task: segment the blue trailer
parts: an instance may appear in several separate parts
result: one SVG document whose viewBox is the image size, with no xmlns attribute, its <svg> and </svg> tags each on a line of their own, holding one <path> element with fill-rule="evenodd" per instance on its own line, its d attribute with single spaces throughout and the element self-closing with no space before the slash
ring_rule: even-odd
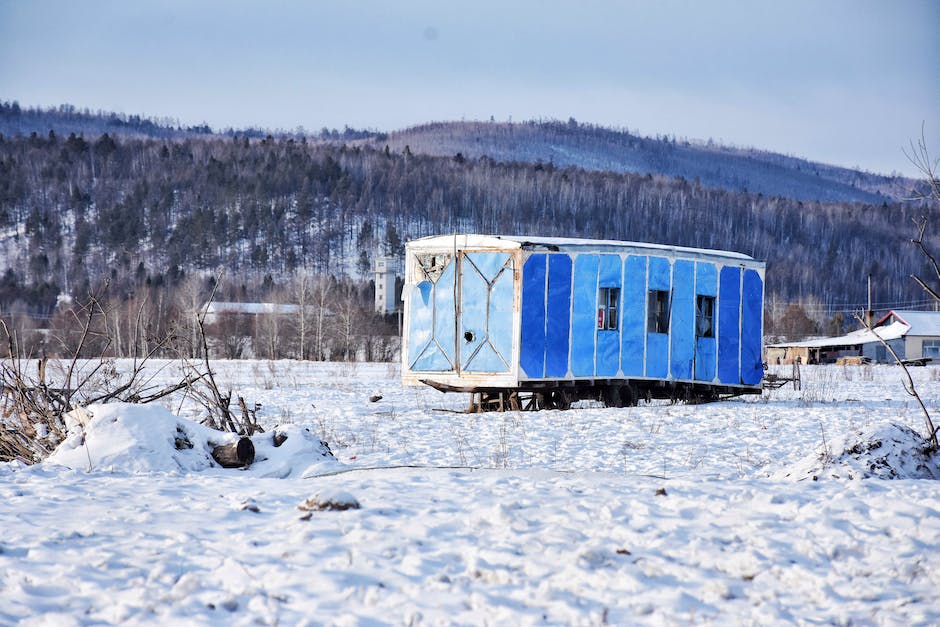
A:
<svg viewBox="0 0 940 627">
<path fill-rule="evenodd" d="M 575 400 L 598 399 L 610 406 L 634 405 L 640 399 L 663 398 L 688 401 L 714 400 L 722 396 L 760 393 L 763 375 L 762 354 L 763 299 L 765 263 L 739 253 L 630 242 L 556 238 L 473 235 L 445 235 L 414 240 L 406 243 L 402 375 L 404 384 L 427 384 L 440 390 L 471 393 L 473 409 L 523 409 L 566 408 Z"/>
</svg>

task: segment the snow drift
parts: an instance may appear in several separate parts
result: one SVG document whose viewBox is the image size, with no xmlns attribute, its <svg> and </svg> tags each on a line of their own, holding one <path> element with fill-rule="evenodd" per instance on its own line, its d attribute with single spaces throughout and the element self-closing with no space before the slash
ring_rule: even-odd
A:
<svg viewBox="0 0 940 627">
<path fill-rule="evenodd" d="M 121 403 L 112 403 L 90 406 L 69 416 L 67 437 L 44 463 L 48 465 L 63 466 L 76 470 L 139 473 L 168 472 L 196 472 L 220 468 L 211 455 L 213 447 L 238 441 L 237 434 L 218 431 L 179 417 L 160 405 L 140 405 Z M 312 474 L 325 467 L 332 469 L 337 464 L 328 446 L 306 428 L 294 424 L 251 436 L 255 449 L 255 464 L 241 471 L 260 476 L 286 477 L 296 473 Z"/>
<path fill-rule="evenodd" d="M 940 458 L 921 435 L 908 426 L 895 423 L 884 423 L 853 431 L 840 440 L 822 444 L 821 450 L 808 455 L 791 467 L 781 470 L 774 474 L 773 478 L 802 480 L 809 478 L 816 480 L 822 478 L 847 479 L 940 479 Z"/>
</svg>

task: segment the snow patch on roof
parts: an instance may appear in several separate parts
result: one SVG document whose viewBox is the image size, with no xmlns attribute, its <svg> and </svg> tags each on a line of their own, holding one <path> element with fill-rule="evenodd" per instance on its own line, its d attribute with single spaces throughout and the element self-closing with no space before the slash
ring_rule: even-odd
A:
<svg viewBox="0 0 940 627">
<path fill-rule="evenodd" d="M 886 320 L 894 316 L 910 326 L 908 334 L 919 336 L 940 336 L 940 312 L 934 311 L 892 310 L 881 320 Z"/>
<path fill-rule="evenodd" d="M 298 306 L 293 304 L 261 303 L 229 302 L 222 301 L 209 303 L 208 306 L 204 306 L 201 310 L 209 314 L 235 313 L 255 315 L 270 314 L 278 314 L 285 315 L 296 314 L 298 310 Z"/>
<path fill-rule="evenodd" d="M 737 252 L 676 246 L 641 242 L 634 242 L 577 238 L 512 236 L 471 234 L 456 234 L 427 237 L 409 241 L 407 245 L 412 249 L 432 249 L 437 250 L 443 247 L 462 248 L 484 247 L 508 250 L 531 246 L 556 247 L 563 249 L 582 248 L 588 249 L 609 248 L 621 249 L 628 248 L 659 251 L 666 254 L 710 255 L 755 262 L 753 257 Z"/>
<path fill-rule="evenodd" d="M 876 327 L 872 330 L 864 329 L 854 331 L 842 336 L 825 338 L 819 338 L 798 342 L 779 343 L 767 346 L 771 348 L 796 347 L 804 347 L 815 348 L 860 345 L 875 342 L 896 340 L 907 334 L 910 327 L 900 322 L 893 322 L 892 324 L 880 327 Z"/>
</svg>

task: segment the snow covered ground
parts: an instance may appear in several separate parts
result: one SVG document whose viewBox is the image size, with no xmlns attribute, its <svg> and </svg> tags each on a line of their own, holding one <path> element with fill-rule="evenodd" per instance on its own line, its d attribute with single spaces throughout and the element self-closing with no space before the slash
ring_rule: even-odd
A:
<svg viewBox="0 0 940 627">
<path fill-rule="evenodd" d="M 890 366 L 804 367 L 803 390 L 781 389 L 756 398 L 697 406 L 646 405 L 610 410 L 586 403 L 569 411 L 469 415 L 452 412 L 466 407 L 468 397 L 400 386 L 395 366 L 254 361 L 217 363 L 224 385 L 254 404 L 270 433 L 255 437 L 259 460 L 247 471 L 212 468 L 204 449 L 212 434 L 177 416 L 193 416 L 184 401 L 168 400 L 166 408 L 98 407 L 84 434 L 76 432 L 47 463 L 34 467 L 0 466 L 0 624 L 547 624 L 806 623 L 940 624 L 940 482 L 920 477 L 940 476 L 936 458 L 918 454 L 907 426 L 922 431 L 921 411 L 902 388 L 899 369 Z M 912 369 L 929 408 L 940 416 L 940 367 Z M 289 437 L 281 448 L 268 444 L 274 425 Z M 178 450 L 172 443 L 182 432 L 195 447 Z M 318 438 L 328 441 L 336 460 L 325 455 Z M 314 501 L 350 509 L 311 508 Z M 172 380 L 172 363 L 157 376 Z"/>
</svg>

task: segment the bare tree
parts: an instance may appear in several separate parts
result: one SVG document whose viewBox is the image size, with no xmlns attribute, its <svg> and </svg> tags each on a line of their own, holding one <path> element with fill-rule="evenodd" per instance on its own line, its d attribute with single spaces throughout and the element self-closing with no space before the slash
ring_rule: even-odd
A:
<svg viewBox="0 0 940 627">
<path fill-rule="evenodd" d="M 315 309 L 313 319 L 314 346 L 313 359 L 322 360 L 326 358 L 326 342 L 330 312 L 329 306 L 334 286 L 332 279 L 328 276 L 322 275 L 316 279 L 313 292 Z"/>
<path fill-rule="evenodd" d="M 935 201 L 940 201 L 940 179 L 937 174 L 940 170 L 940 158 L 931 158 L 927 145 L 924 125 L 922 123 L 921 137 L 915 144 L 914 140 L 910 140 L 909 149 L 902 149 L 906 157 L 923 175 L 923 185 L 912 190 L 908 196 L 908 200 L 924 200 L 931 199 Z"/>
<path fill-rule="evenodd" d="M 358 300 L 355 288 L 351 286 L 344 286 L 341 297 L 334 302 L 335 308 L 334 320 L 336 331 L 336 338 L 345 361 L 356 361 L 357 349 L 355 338 L 360 328 L 362 313 Z"/>
<path fill-rule="evenodd" d="M 203 287 L 203 279 L 190 275 L 180 281 L 175 292 L 175 306 L 179 320 L 179 339 L 180 351 L 186 358 L 197 358 L 200 354 L 201 348 L 199 328 L 197 321 L 197 314 L 205 303 L 205 299 Z"/>
<path fill-rule="evenodd" d="M 897 364 L 902 368 L 905 376 L 904 387 L 906 392 L 916 400 L 924 416 L 926 432 L 926 438 L 931 444 L 934 450 L 938 450 L 938 438 L 937 429 L 934 425 L 930 414 L 914 383 L 913 378 L 906 365 L 889 342 L 882 338 L 875 330 L 865 316 L 863 316 L 860 312 L 856 312 L 853 317 L 874 335 L 892 356 Z"/>
<path fill-rule="evenodd" d="M 938 166 L 940 166 L 940 159 L 932 159 L 929 153 L 923 125 L 920 138 L 916 143 L 911 139 L 909 150 L 904 150 L 905 156 L 922 174 L 924 178 L 922 186 L 913 190 L 909 196 L 909 200 L 931 203 L 940 203 L 940 180 L 938 180 Z M 934 275 L 937 285 L 932 285 L 918 274 L 911 274 L 912 278 L 936 301 L 940 304 L 940 267 L 935 256 L 931 252 L 929 246 L 924 241 L 928 223 L 925 217 L 915 220 L 917 235 L 912 242 L 926 259 Z M 926 431 L 926 437 L 934 450 L 938 450 L 938 434 L 928 410 L 915 387 L 913 380 L 905 364 L 890 345 L 875 333 L 881 342 L 903 369 L 906 377 L 905 386 L 907 393 L 916 399 L 924 416 Z M 856 318 L 870 330 L 871 326 L 856 313 Z"/>
<path fill-rule="evenodd" d="M 283 357 L 283 351 L 285 336 L 288 324 L 281 306 L 285 304 L 288 299 L 282 290 L 278 289 L 271 292 L 268 297 L 268 301 L 274 305 L 271 310 L 257 315 L 255 322 L 255 336 L 254 343 L 256 356 L 264 356 L 270 359 L 277 359 Z"/>
<path fill-rule="evenodd" d="M 152 339 L 147 352 L 135 353 L 128 370 L 119 373 L 106 354 L 112 350 L 113 338 L 107 334 L 109 313 L 102 307 L 98 298 L 93 297 L 86 304 L 67 310 L 75 325 L 75 338 L 69 358 L 63 360 L 33 359 L 22 351 L 15 333 L 11 331 L 4 321 L 0 320 L 0 339 L 6 344 L 6 356 L 0 362 L 0 461 L 19 460 L 25 463 L 34 463 L 46 457 L 66 436 L 65 414 L 92 404 L 116 401 L 142 403 L 155 401 L 187 387 L 200 377 L 184 376 L 181 381 L 160 387 L 153 385 L 155 373 L 144 373 L 151 359 L 157 351 L 172 343 L 172 335 Z M 133 347 L 142 346 L 138 338 L 144 334 L 141 316 L 134 318 L 135 329 Z"/>
<path fill-rule="evenodd" d="M 925 201 L 929 203 L 940 203 L 940 179 L 937 174 L 940 169 L 940 159 L 931 157 L 926 142 L 924 127 L 922 126 L 921 138 L 915 143 L 912 139 L 909 148 L 903 151 L 908 160 L 923 174 L 923 183 L 918 187 L 913 189 L 908 196 L 909 200 L 918 201 Z M 937 285 L 930 285 L 928 280 L 915 273 L 911 277 L 935 300 L 940 302 L 940 265 L 925 241 L 925 236 L 927 232 L 928 222 L 926 216 L 914 220 L 917 231 L 917 236 L 911 240 L 928 262 L 929 267 L 933 274 L 931 281 L 937 281 Z"/>
<path fill-rule="evenodd" d="M 205 325 L 209 328 L 206 334 L 214 340 L 212 348 L 220 352 L 222 357 L 230 359 L 248 358 L 252 335 L 252 316 L 238 311 L 222 311 L 214 314 L 212 325 Z M 210 346 L 206 342 L 202 349 L 209 350 Z"/>
<path fill-rule="evenodd" d="M 292 293 L 293 299 L 297 306 L 297 310 L 293 320 L 293 327 L 297 337 L 298 349 L 298 355 L 301 360 L 306 360 L 309 355 L 308 347 L 312 315 L 315 308 L 314 303 L 315 284 L 316 280 L 305 268 L 296 273 L 292 282 Z"/>
</svg>

